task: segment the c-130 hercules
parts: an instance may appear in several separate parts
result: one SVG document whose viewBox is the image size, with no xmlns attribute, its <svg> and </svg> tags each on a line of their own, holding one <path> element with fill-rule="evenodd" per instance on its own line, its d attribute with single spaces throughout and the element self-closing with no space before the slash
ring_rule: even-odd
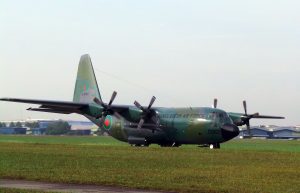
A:
<svg viewBox="0 0 300 193">
<path fill-rule="evenodd" d="M 134 105 L 114 105 L 113 102 L 118 92 L 113 92 L 110 100 L 107 104 L 102 101 L 90 57 L 88 54 L 81 56 L 78 69 L 77 77 L 73 99 L 73 102 L 44 100 L 37 100 L 10 98 L 1 98 L 0 100 L 4 101 L 39 104 L 40 108 L 30 108 L 26 110 L 45 112 L 66 114 L 75 113 L 81 114 L 109 133 L 113 137 L 121 141 L 127 142 L 132 145 L 137 146 L 147 146 L 151 144 L 158 144 L 163 147 L 168 146 L 177 147 L 183 144 L 196 144 L 210 147 L 211 148 L 220 148 L 220 143 L 227 141 L 239 135 L 239 130 L 238 126 L 246 125 L 250 135 L 250 126 L 249 121 L 253 118 L 264 118 L 281 119 L 285 117 L 267 116 L 262 116 L 257 113 L 253 114 L 247 114 L 246 102 L 243 100 L 244 109 L 245 113 L 231 113 L 217 108 L 217 99 L 214 100 L 214 108 L 206 107 L 173 108 L 157 107 L 152 107 L 156 97 L 152 97 L 148 106 L 143 106 L 135 100 Z"/>
</svg>

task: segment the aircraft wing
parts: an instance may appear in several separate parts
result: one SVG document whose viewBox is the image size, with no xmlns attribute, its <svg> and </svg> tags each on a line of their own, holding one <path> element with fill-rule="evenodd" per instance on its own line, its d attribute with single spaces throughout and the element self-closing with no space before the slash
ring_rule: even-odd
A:
<svg viewBox="0 0 300 193">
<path fill-rule="evenodd" d="M 262 115 L 261 115 L 257 113 L 251 115 L 250 114 L 251 118 L 256 118 L 271 119 L 285 119 L 285 117 L 279 116 Z M 240 117 L 238 118 L 246 117 L 246 115 L 242 113 L 238 113 L 230 112 L 227 114 L 231 117 L 237 117 L 235 118 Z"/>
<path fill-rule="evenodd" d="M 237 113 L 229 112 L 228 114 L 230 118 L 231 118 L 235 125 L 239 126 L 246 125 L 249 127 L 250 127 L 249 120 L 253 118 L 268 119 L 283 119 L 286 117 L 277 116 L 261 115 L 258 114 L 260 113 L 248 114 L 246 115 L 242 113 Z"/>
<path fill-rule="evenodd" d="M 285 119 L 285 117 L 277 116 L 262 115 L 253 115 L 252 119 L 253 118 L 257 118 L 270 119 Z"/>
<path fill-rule="evenodd" d="M 85 103 L 80 103 L 65 101 L 42 100 L 25 99 L 11 98 L 10 98 L 0 98 L 1 101 L 15 102 L 22 103 L 35 104 L 42 105 L 38 108 L 30 108 L 26 110 L 43 112 L 58 113 L 66 114 L 75 113 L 80 113 L 80 109 L 81 110 L 89 106 Z"/>
<path fill-rule="evenodd" d="M 85 111 L 92 108 L 93 104 L 64 101 L 44 100 L 27 99 L 11 98 L 0 98 L 0 101 L 16 102 L 21 103 L 35 104 L 40 105 L 38 108 L 28 108 L 27 110 L 33 111 L 44 112 L 54 113 L 69 114 L 74 113 L 85 114 Z M 115 112 L 122 114 L 127 113 L 128 110 L 130 106 L 124 105 L 111 105 L 111 109 Z M 97 107 L 96 111 L 101 111 L 103 107 Z"/>
</svg>

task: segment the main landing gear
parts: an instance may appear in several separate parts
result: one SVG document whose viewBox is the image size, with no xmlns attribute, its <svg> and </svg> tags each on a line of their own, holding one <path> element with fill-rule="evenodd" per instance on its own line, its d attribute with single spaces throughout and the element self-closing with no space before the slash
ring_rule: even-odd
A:
<svg viewBox="0 0 300 193">
<path fill-rule="evenodd" d="M 136 147 L 149 147 L 150 144 L 131 144 L 131 146 Z"/>
<path fill-rule="evenodd" d="M 212 149 L 220 149 L 220 143 L 216 143 L 212 144 L 209 144 L 209 148 Z"/>
<path fill-rule="evenodd" d="M 172 143 L 164 143 L 158 144 L 162 147 L 177 147 L 181 146 L 181 144 L 174 142 Z"/>
</svg>

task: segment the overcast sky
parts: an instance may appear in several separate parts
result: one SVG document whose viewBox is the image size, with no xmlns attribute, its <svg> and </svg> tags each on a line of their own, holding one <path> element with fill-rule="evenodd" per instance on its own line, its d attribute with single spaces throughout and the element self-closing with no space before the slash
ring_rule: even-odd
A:
<svg viewBox="0 0 300 193">
<path fill-rule="evenodd" d="M 251 124 L 267 124 L 290 125 L 300 124 L 300 1 L 254 0 L 250 1 L 228 0 L 219 1 L 159 0 L 144 1 L 138 0 L 77 1 L 45 0 L 28 1 L 1 0 L 0 8 L 0 97 L 9 97 L 60 100 L 72 100 L 78 62 L 81 55 L 89 53 L 92 59 L 103 99 L 108 101 L 113 90 L 119 91 L 115 103 L 122 104 L 133 104 L 134 99 L 147 106 L 153 94 L 157 97 L 156 106 L 211 106 L 215 97 L 219 99 L 218 107 L 227 111 L 242 112 L 242 100 L 246 99 L 248 103 L 248 112 L 255 113 L 286 116 L 286 120 L 253 120 Z M 34 105 L 0 102 L 0 120 L 10 120 L 32 118 L 84 119 L 79 116 L 30 112 L 25 109 Z"/>
</svg>

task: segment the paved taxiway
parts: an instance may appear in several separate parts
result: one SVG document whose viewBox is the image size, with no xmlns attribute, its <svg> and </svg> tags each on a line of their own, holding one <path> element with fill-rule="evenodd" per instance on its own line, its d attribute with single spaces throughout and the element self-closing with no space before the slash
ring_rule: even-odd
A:
<svg viewBox="0 0 300 193">
<path fill-rule="evenodd" d="M 87 185 L 65 184 L 51 183 L 45 182 L 41 182 L 22 180 L 18 180 L 0 179 L 0 188 L 10 188 L 23 189 L 27 189 L 45 191 L 62 192 L 83 193 L 141 193 L 161 193 L 163 192 L 158 192 L 142 190 L 135 189 L 121 188 L 106 186 Z"/>
</svg>

